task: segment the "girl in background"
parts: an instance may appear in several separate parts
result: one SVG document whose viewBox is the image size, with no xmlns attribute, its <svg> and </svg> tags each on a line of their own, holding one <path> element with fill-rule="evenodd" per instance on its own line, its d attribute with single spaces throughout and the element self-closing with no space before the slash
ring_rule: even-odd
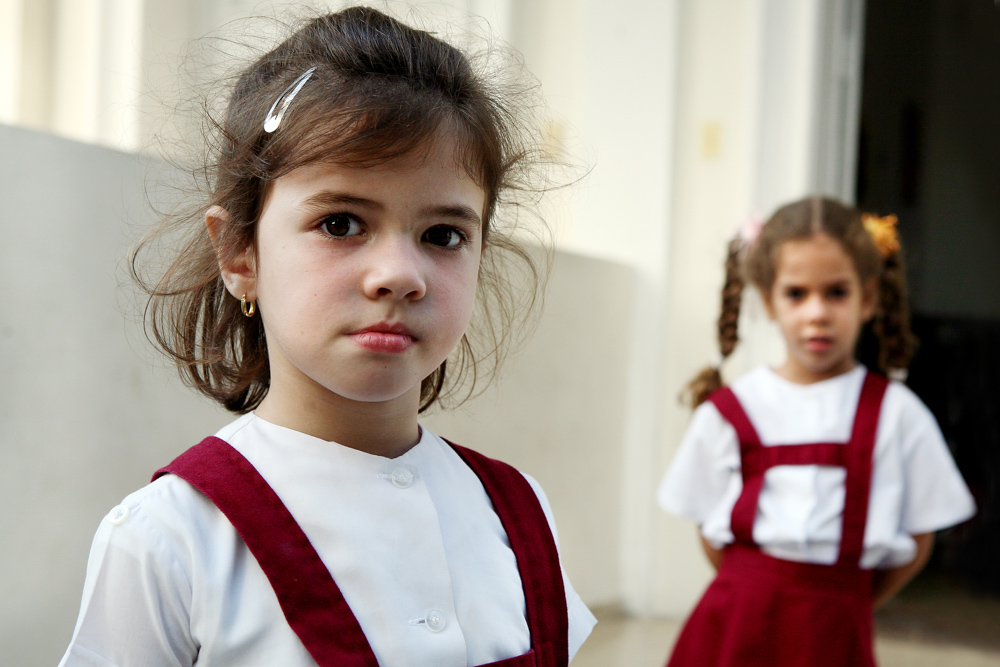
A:
<svg viewBox="0 0 1000 667">
<path fill-rule="evenodd" d="M 736 239 L 730 246 L 719 331 L 722 356 L 729 356 L 737 342 L 737 325 L 744 275 L 759 289 L 770 317 L 779 325 L 788 353 L 781 367 L 761 367 L 723 388 L 717 367 L 703 370 L 687 388 L 697 408 L 676 456 L 659 489 L 658 500 L 663 509 L 698 522 L 703 548 L 718 573 L 684 626 L 668 666 L 873 666 L 872 611 L 901 589 L 927 563 L 936 531 L 968 519 L 974 512 L 974 502 L 956 468 L 932 414 L 906 386 L 878 374 L 905 371 L 916 346 L 908 322 L 903 269 L 894 217 L 878 219 L 828 199 L 808 198 L 780 208 L 749 243 Z M 863 324 L 872 318 L 880 349 L 878 370 L 869 370 L 855 360 L 855 347 Z"/>
<path fill-rule="evenodd" d="M 413 29 L 371 8 L 353 8 L 313 19 L 246 69 L 232 87 L 218 130 L 218 146 L 206 169 L 210 189 L 181 247 L 151 290 L 148 314 L 154 340 L 176 360 L 187 383 L 241 417 L 158 471 L 152 483 L 129 496 L 102 521 L 93 543 L 78 621 L 62 665 L 382 666 L 567 665 L 596 622 L 561 572 L 549 506 L 537 483 L 504 464 L 444 440 L 418 424 L 418 413 L 440 400 L 461 370 L 480 361 L 465 334 L 478 298 L 487 327 L 480 336 L 494 343 L 505 335 L 512 304 L 532 299 L 512 293 L 497 270 L 503 252 L 532 263 L 498 222 L 498 207 L 524 186 L 534 156 L 520 101 L 500 94 L 500 82 L 476 72 L 466 55 L 427 32 Z"/>
</svg>

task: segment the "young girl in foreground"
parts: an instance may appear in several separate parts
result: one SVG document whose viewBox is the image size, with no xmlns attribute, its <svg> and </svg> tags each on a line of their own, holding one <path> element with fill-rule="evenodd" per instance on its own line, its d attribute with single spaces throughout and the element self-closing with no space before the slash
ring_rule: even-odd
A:
<svg viewBox="0 0 1000 667">
<path fill-rule="evenodd" d="M 354 8 L 311 21 L 245 71 L 233 87 L 221 126 L 222 140 L 198 230 L 155 290 L 151 303 L 155 335 L 196 388 L 242 416 L 159 471 L 151 484 L 126 498 L 101 524 L 92 547 L 79 620 L 62 665 L 369 666 L 567 665 L 596 622 L 560 571 L 548 503 L 537 484 L 506 465 L 451 444 L 418 425 L 418 411 L 436 401 L 445 383 L 446 359 L 465 338 L 481 276 L 495 284 L 490 254 L 511 245 L 494 225 L 496 208 L 526 159 L 512 112 L 456 48 L 370 9 Z"/>
<path fill-rule="evenodd" d="M 698 406 L 688 431 L 657 495 L 662 508 L 698 522 L 705 551 L 719 572 L 683 628 L 669 666 L 873 666 L 872 610 L 902 588 L 928 561 L 935 531 L 970 518 L 975 508 L 930 412 L 903 384 L 890 381 L 858 364 L 853 355 L 862 325 L 874 316 L 882 372 L 906 368 L 915 346 L 909 330 L 900 253 L 893 218 L 876 219 L 826 199 L 811 198 L 778 209 L 747 249 L 735 240 L 730 249 L 718 335 L 724 357 L 735 347 L 743 270 L 760 291 L 770 317 L 777 322 L 787 345 L 787 358 L 779 368 L 759 368 L 723 389 L 716 369 L 705 370 L 689 387 Z"/>
</svg>

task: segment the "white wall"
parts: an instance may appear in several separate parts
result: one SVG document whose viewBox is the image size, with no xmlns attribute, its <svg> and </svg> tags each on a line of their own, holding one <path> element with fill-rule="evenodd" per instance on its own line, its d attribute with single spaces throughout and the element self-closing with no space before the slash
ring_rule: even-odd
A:
<svg viewBox="0 0 1000 667">
<path fill-rule="evenodd" d="M 0 0 L 0 122 L 35 128 L 82 141 L 128 150 L 146 149 L 172 119 L 172 108 L 191 94 L 185 85 L 210 72 L 201 69 L 219 60 L 195 47 L 196 58 L 188 58 L 188 49 L 198 38 L 223 33 L 235 41 L 225 45 L 218 41 L 212 46 L 238 52 L 241 39 L 251 42 L 273 28 L 280 30 L 280 20 L 356 3 L 345 0 L 310 0 L 304 3 L 281 0 Z M 469 14 L 485 18 L 496 35 L 508 36 L 514 0 L 376 0 L 373 4 L 436 26 L 466 22 Z M 254 20 L 241 24 L 246 18 L 278 18 L 278 24 Z"/>
<path fill-rule="evenodd" d="M 131 308 L 129 291 L 118 286 L 126 279 L 123 258 L 131 226 L 149 223 L 142 195 L 147 165 L 132 156 L 23 129 L 0 126 L 0 176 L 4 203 L 0 210 L 0 446 L 3 459 L 0 475 L 0 640 L 6 665 L 54 665 L 68 641 L 78 607 L 89 544 L 101 516 L 129 492 L 145 483 L 153 471 L 227 421 L 228 417 L 183 388 L 173 372 L 157 365 L 134 319 L 124 316 Z"/>
<path fill-rule="evenodd" d="M 672 191 L 679 4 L 675 1 L 626 0 L 610 4 L 596 0 L 540 0 L 516 3 L 511 40 L 524 54 L 528 68 L 538 76 L 547 100 L 559 119 L 555 132 L 571 157 L 591 168 L 589 175 L 563 198 L 557 240 L 559 247 L 590 256 L 625 263 L 637 271 L 627 338 L 608 340 L 596 353 L 607 355 L 610 348 L 627 344 L 624 427 L 617 435 L 620 448 L 621 497 L 608 502 L 620 502 L 619 583 L 617 603 L 638 610 L 637 600 L 648 597 L 648 574 L 654 566 L 651 548 L 652 496 L 658 469 L 661 406 L 665 393 L 662 371 L 662 345 L 669 266 L 669 238 Z"/>
<path fill-rule="evenodd" d="M 622 434 L 625 425 L 629 326 L 636 280 L 635 272 L 621 265 L 559 251 L 554 262 L 543 314 L 537 329 L 522 350 L 507 362 L 500 379 L 483 395 L 454 412 L 438 412 L 423 420 L 433 429 L 451 439 L 508 462 L 536 478 L 547 492 L 558 527 L 563 563 L 578 593 L 590 606 L 620 603 L 622 562 L 620 554 L 624 456 Z"/>
<path fill-rule="evenodd" d="M 129 492 L 145 484 L 152 472 L 231 418 L 191 392 L 149 350 L 135 319 L 137 303 L 123 263 L 127 243 L 151 220 L 143 196 L 144 186 L 162 177 L 150 170 L 157 165 L 120 152 L 0 125 L 0 176 L 5 202 L 0 211 L 0 378 L 0 448 L 4 459 L 0 471 L 0 592 L 0 640 L 6 665 L 54 665 L 68 641 L 78 606 L 89 544 L 101 516 Z M 565 565 L 579 592 L 593 605 L 618 600 L 623 400 L 628 343 L 609 346 L 608 341 L 627 340 L 635 272 L 610 262 L 557 253 L 546 308 L 535 335 L 505 366 L 501 382 L 457 412 L 432 414 L 426 423 L 448 437 L 513 463 L 540 480 L 548 492 L 559 526 Z"/>
<path fill-rule="evenodd" d="M 684 432 L 690 413 L 676 398 L 688 380 L 718 356 L 717 331 L 726 244 L 749 213 L 769 214 L 776 206 L 817 191 L 844 196 L 845 183 L 853 182 L 853 147 L 857 130 L 849 115 L 861 69 L 857 51 L 859 22 L 847 25 L 845 17 L 856 17 L 862 4 L 853 0 L 691 0 L 682 3 L 673 173 L 665 325 L 661 332 L 663 397 L 660 407 L 660 437 L 654 446 L 657 476 L 666 468 Z M 646 526 L 653 539 L 644 595 L 625 598 L 630 608 L 640 612 L 681 617 L 689 611 L 711 576 L 692 524 L 655 511 Z M 779 362 L 785 350 L 776 328 L 767 320 L 754 290 L 745 295 L 740 324 L 741 345 L 723 368 L 724 377 L 732 379 L 758 364 Z"/>
<path fill-rule="evenodd" d="M 548 306 L 554 329 L 540 328 L 539 341 L 495 390 L 457 415 L 432 418 L 445 431 L 496 454 L 505 451 L 549 488 L 563 533 L 564 555 L 587 601 L 619 603 L 633 612 L 683 615 L 709 576 L 696 546 L 693 526 L 666 517 L 654 506 L 653 491 L 685 428 L 689 413 L 676 403 L 677 394 L 695 369 L 712 360 L 725 243 L 742 217 L 817 190 L 843 194 L 850 172 L 852 85 L 860 63 L 855 36 L 863 0 L 482 0 L 452 0 L 448 2 L 389 3 L 404 10 L 410 4 L 486 14 L 496 31 L 524 53 L 528 68 L 537 75 L 557 120 L 547 129 L 553 146 L 592 170 L 581 183 L 556 198 L 551 212 L 561 253 Z M 143 85 L 137 136 L 145 138 L 177 82 L 177 57 L 186 41 L 271 4 L 242 0 L 144 0 L 138 36 L 129 37 L 140 54 Z M 756 363 L 781 358 L 781 342 L 750 299 L 741 326 L 746 342 L 725 369 L 731 378 Z M 4 0 L 22 7 L 25 24 L 44 37 L 45 14 L 61 7 L 61 0 Z M 563 349 L 555 332 L 561 322 L 595 322 L 570 349 Z M 54 93 L 20 86 L 20 108 L 42 112 Z M 24 60 L 21 75 L 54 59 L 50 39 L 48 51 L 26 42 L 21 51 L 41 54 Z M 583 417 L 595 416 L 598 398 L 606 414 L 580 436 Z M 536 420 L 519 418 L 537 407 L 543 396 L 552 409 Z M 89 0 L 93 13 L 114 0 Z M 588 534 L 599 517 L 600 544 Z"/>
<path fill-rule="evenodd" d="M 590 175 L 565 197 L 557 242 L 562 248 L 627 264 L 637 269 L 636 306 L 631 318 L 631 358 L 627 367 L 626 417 L 623 432 L 620 603 L 631 612 L 680 616 L 688 610 L 710 574 L 697 548 L 694 527 L 665 516 L 654 506 L 653 491 L 686 426 L 689 413 L 676 402 L 680 390 L 693 373 L 716 357 L 715 331 L 725 246 L 740 220 L 753 212 L 767 214 L 777 205 L 817 190 L 843 195 L 852 179 L 853 109 L 857 104 L 861 0 L 697 0 L 604 2 L 560 0 L 516 2 L 511 39 L 541 81 L 547 99 L 564 125 L 555 129 L 567 150 L 593 166 Z M 746 341 L 726 369 L 731 378 L 753 365 L 782 358 L 783 345 L 751 294 L 741 324 Z"/>
</svg>

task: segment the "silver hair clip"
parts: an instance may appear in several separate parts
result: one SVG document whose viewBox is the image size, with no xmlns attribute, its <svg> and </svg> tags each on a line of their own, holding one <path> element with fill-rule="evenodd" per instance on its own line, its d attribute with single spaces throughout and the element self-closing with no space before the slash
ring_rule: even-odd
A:
<svg viewBox="0 0 1000 667">
<path fill-rule="evenodd" d="M 266 133 L 272 133 L 277 130 L 285 113 L 294 98 L 303 86 L 316 70 L 316 67 L 312 67 L 295 79 L 275 101 L 272 105 L 264 121 L 263 128 Z"/>
</svg>

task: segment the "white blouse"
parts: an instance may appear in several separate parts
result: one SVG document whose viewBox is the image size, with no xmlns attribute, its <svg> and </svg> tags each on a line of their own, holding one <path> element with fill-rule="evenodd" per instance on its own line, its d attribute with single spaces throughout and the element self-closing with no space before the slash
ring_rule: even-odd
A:
<svg viewBox="0 0 1000 667">
<path fill-rule="evenodd" d="M 395 460 L 371 455 L 272 424 L 248 413 L 217 433 L 250 461 L 289 509 L 334 577 L 382 666 L 461 667 L 480 665 L 526 653 L 531 647 L 521 580 L 506 534 L 480 481 L 449 445 L 425 428 L 417 445 Z M 101 522 L 91 550 L 81 608 L 72 641 L 60 665 L 112 667 L 149 666 L 312 666 L 316 664 L 288 625 L 269 582 L 230 522 L 210 501 L 177 476 L 168 475 L 130 495 Z M 569 650 L 572 658 L 597 622 L 564 576 L 569 614 Z M 538 483 L 526 476 L 536 493 L 555 534 L 550 506 Z"/>
<path fill-rule="evenodd" d="M 949 453 L 938 426 L 929 410 L 904 384 L 891 382 L 884 396 L 877 429 L 870 496 L 861 568 L 894 567 L 910 562 L 916 553 L 912 535 L 931 532 L 962 522 L 975 514 L 975 504 Z M 809 466 L 775 466 L 766 472 L 753 529 L 754 540 L 767 554 L 787 560 L 831 564 L 837 560 L 841 531 L 845 473 L 844 468 Z M 735 430 L 720 414 L 712 403 L 706 402 L 695 411 L 691 424 L 656 495 L 662 509 L 700 523 L 702 535 L 717 549 L 734 540 L 730 525 L 731 511 L 742 490 L 739 446 Z M 746 375 L 731 386 L 765 446 L 848 441 L 866 370 L 860 365 L 845 374 L 809 385 L 793 384 L 764 366 Z"/>
</svg>

